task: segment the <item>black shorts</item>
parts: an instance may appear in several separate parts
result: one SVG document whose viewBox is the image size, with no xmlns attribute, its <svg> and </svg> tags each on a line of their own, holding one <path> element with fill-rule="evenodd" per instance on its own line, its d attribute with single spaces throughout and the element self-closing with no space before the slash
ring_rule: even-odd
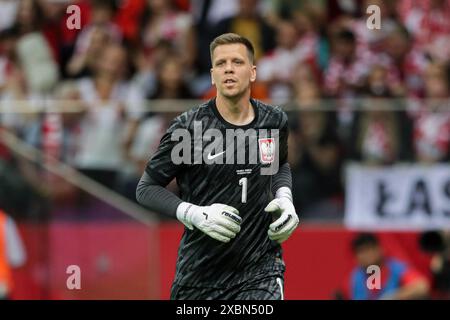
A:
<svg viewBox="0 0 450 320">
<path fill-rule="evenodd" d="M 171 300 L 284 300 L 284 278 L 281 276 L 269 276 L 258 279 L 249 280 L 229 288 L 207 288 L 182 286 L 173 283 L 171 294 Z"/>
</svg>

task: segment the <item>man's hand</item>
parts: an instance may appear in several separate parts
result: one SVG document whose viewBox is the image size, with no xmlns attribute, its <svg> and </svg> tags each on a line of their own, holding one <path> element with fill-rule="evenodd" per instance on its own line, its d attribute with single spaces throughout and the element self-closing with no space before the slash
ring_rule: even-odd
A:
<svg viewBox="0 0 450 320">
<path fill-rule="evenodd" d="M 289 238 L 298 225 L 299 220 L 294 207 L 291 201 L 287 198 L 281 197 L 283 198 L 277 198 L 273 200 L 266 206 L 265 211 L 273 215 L 278 217 L 269 227 L 268 234 L 270 239 L 276 241 L 280 244 Z"/>
<path fill-rule="evenodd" d="M 193 230 L 193 226 L 194 226 L 209 236 L 219 241 L 227 243 L 240 232 L 240 225 L 243 219 L 237 214 L 239 214 L 238 210 L 230 206 L 223 204 L 213 204 L 209 206 L 197 206 L 190 203 L 182 202 L 177 209 L 177 218 L 186 225 L 189 229 Z"/>
</svg>

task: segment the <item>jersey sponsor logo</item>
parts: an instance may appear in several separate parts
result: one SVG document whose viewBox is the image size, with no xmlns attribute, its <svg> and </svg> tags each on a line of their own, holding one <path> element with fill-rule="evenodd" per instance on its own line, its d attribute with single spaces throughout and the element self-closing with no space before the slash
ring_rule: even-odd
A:
<svg viewBox="0 0 450 320">
<path fill-rule="evenodd" d="M 265 164 L 269 164 L 273 162 L 275 157 L 275 142 L 274 138 L 264 138 L 258 140 L 260 153 L 260 161 Z"/>
</svg>

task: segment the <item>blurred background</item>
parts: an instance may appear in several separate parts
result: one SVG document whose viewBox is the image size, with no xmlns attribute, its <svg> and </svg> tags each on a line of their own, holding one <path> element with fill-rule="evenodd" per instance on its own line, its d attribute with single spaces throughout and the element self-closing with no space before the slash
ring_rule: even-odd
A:
<svg viewBox="0 0 450 320">
<path fill-rule="evenodd" d="M 358 266 L 390 256 L 396 261 L 381 278 L 381 286 L 415 291 L 405 298 L 449 299 L 450 295 L 450 66 L 450 0 L 119 0 L 0 0 L 0 298 L 19 299 L 168 299 L 175 268 L 176 254 L 184 227 L 175 220 L 149 212 L 135 201 L 135 188 L 149 158 L 155 150 L 171 118 L 216 94 L 210 83 L 209 43 L 219 34 L 233 31 L 249 38 L 256 48 L 257 81 L 251 90 L 254 98 L 282 106 L 290 120 L 289 161 L 292 169 L 294 201 L 301 220 L 300 228 L 283 246 L 287 265 L 285 298 L 290 299 L 355 299 Z M 367 6 L 376 4 L 380 9 L 381 29 L 369 29 Z M 70 290 L 67 285 L 71 264 L 81 269 L 81 289 Z M 65 10 L 74 3 L 80 11 L 80 29 L 69 29 L 73 16 Z M 388 298 L 380 292 L 364 298 Z M 367 235 L 356 238 L 361 231 L 370 232 L 378 241 Z M 177 192 L 175 182 L 168 187 Z"/>
</svg>

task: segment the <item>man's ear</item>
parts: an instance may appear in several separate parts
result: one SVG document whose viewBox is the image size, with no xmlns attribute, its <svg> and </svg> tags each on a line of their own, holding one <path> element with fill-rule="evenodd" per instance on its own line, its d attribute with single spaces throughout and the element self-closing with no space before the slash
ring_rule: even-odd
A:
<svg viewBox="0 0 450 320">
<path fill-rule="evenodd" d="M 251 73 L 252 73 L 250 78 L 250 82 L 255 82 L 256 80 L 256 66 L 254 65 L 253 64 L 252 69 Z"/>
<path fill-rule="evenodd" d="M 215 84 L 213 76 L 213 69 L 212 68 L 210 69 L 211 83 L 212 85 L 216 85 Z"/>
</svg>

